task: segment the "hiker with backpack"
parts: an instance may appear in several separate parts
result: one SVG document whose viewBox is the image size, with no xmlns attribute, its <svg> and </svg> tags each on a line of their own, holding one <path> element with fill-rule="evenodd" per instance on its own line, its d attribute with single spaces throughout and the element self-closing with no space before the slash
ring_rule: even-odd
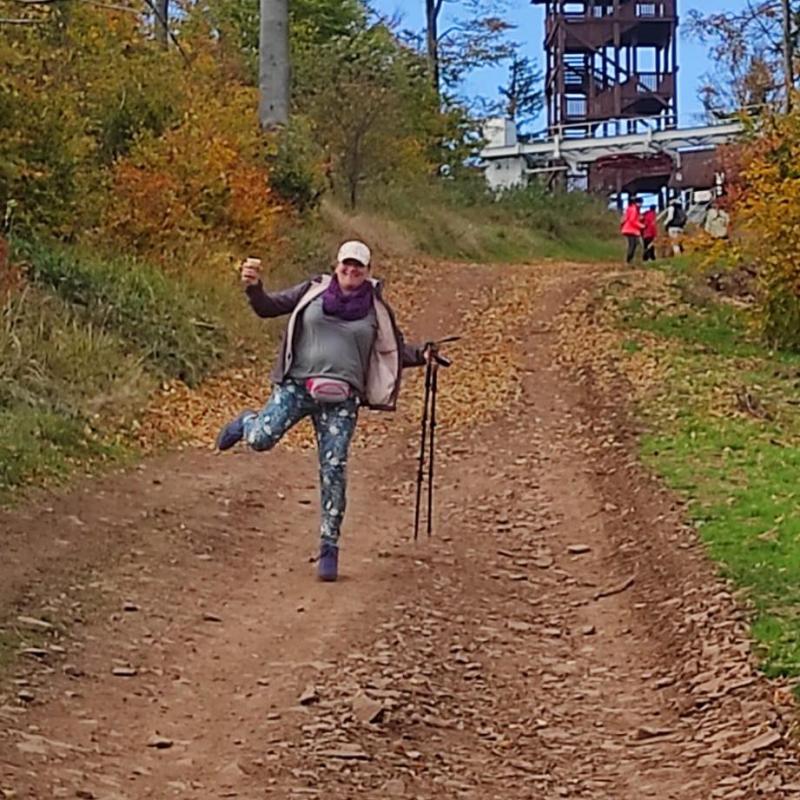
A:
<svg viewBox="0 0 800 800">
<path fill-rule="evenodd" d="M 623 217 L 620 230 L 627 241 L 626 265 L 631 265 L 635 257 L 639 242 L 643 232 L 643 225 L 641 213 L 641 200 L 636 197 L 632 197 Z"/>
<path fill-rule="evenodd" d="M 318 276 L 283 291 L 266 292 L 262 284 L 259 259 L 247 259 L 241 267 L 241 280 L 253 311 L 262 319 L 289 315 L 279 355 L 270 377 L 273 385 L 271 395 L 262 411 L 245 410 L 221 429 L 216 442 L 219 451 L 227 450 L 242 440 L 255 451 L 268 451 L 299 421 L 309 415 L 314 425 L 319 453 L 321 496 L 321 517 L 318 577 L 324 581 L 335 581 L 338 576 L 339 535 L 346 505 L 346 472 L 348 453 L 361 406 L 384 411 L 395 410 L 403 367 L 424 365 L 437 356 L 435 345 L 413 346 L 405 344 L 391 309 L 383 297 L 382 283 L 370 275 L 371 252 L 361 241 L 347 241 L 339 249 L 334 274 Z"/>
<path fill-rule="evenodd" d="M 672 251 L 674 256 L 682 255 L 683 250 L 682 239 L 684 234 L 684 230 L 688 220 L 687 215 L 680 201 L 674 201 L 668 210 L 666 221 L 667 232 L 672 244 Z"/>
</svg>

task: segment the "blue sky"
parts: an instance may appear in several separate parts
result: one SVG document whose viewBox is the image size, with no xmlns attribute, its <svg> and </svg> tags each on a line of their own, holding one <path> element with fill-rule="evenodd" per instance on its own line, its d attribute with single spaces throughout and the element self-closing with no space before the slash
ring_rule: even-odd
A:
<svg viewBox="0 0 800 800">
<path fill-rule="evenodd" d="M 701 75 L 711 70 L 712 66 L 705 47 L 689 41 L 681 34 L 679 26 L 679 87 L 678 102 L 680 125 L 687 125 L 698 120 L 702 107 L 696 95 Z M 506 17 L 518 27 L 512 34 L 513 38 L 522 44 L 522 50 L 527 56 L 536 58 L 541 68 L 544 64 L 542 43 L 544 27 L 544 12 L 540 6 L 533 6 L 526 0 L 509 0 L 510 13 Z M 380 12 L 400 17 L 404 27 L 420 31 L 424 26 L 424 0 L 372 0 L 373 7 Z M 465 86 L 465 94 L 478 94 L 493 98 L 497 96 L 497 86 L 503 83 L 504 71 L 500 68 L 482 70 L 471 77 Z M 705 0 L 701 3 L 678 0 L 679 14 L 684 15 L 691 9 L 698 9 L 708 13 L 726 10 L 735 11 L 745 6 L 747 0 Z M 448 15 L 459 4 L 455 1 L 446 3 L 443 14 Z M 541 130 L 547 123 L 543 115 L 531 128 Z M 439 29 L 448 25 L 446 15 Z"/>
</svg>

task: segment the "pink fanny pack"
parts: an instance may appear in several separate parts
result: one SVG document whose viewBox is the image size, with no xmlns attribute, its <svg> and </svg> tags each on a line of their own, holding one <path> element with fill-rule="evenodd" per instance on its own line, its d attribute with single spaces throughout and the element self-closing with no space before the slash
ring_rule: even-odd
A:
<svg viewBox="0 0 800 800">
<path fill-rule="evenodd" d="M 305 388 L 313 399 L 319 402 L 326 403 L 333 403 L 342 402 L 350 397 L 352 393 L 351 385 L 344 381 L 332 378 L 318 377 L 305 379 Z"/>
</svg>

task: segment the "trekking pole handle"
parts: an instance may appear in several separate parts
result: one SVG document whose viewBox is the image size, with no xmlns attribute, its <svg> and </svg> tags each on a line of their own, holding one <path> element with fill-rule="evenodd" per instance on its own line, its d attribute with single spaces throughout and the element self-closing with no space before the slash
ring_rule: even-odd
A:
<svg viewBox="0 0 800 800">
<path fill-rule="evenodd" d="M 449 367 L 452 363 L 451 359 L 449 359 L 439 354 L 434 343 L 427 343 L 423 350 L 424 354 L 430 352 L 433 365 L 436 366 Z"/>
<path fill-rule="evenodd" d="M 423 352 L 431 351 L 434 360 L 437 365 L 445 367 L 450 367 L 453 361 L 439 354 L 438 349 L 440 345 L 457 341 L 461 339 L 461 337 L 456 335 L 454 336 L 450 336 L 434 341 L 427 341 L 423 346 Z"/>
</svg>

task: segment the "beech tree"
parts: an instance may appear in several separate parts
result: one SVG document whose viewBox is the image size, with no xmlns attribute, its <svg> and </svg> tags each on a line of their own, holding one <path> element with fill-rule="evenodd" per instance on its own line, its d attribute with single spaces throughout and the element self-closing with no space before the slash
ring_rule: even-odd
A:
<svg viewBox="0 0 800 800">
<path fill-rule="evenodd" d="M 288 0 L 261 0 L 260 36 L 259 41 L 259 119 L 262 128 L 267 129 L 286 125 L 289 119 L 290 87 L 289 17 Z"/>
</svg>

